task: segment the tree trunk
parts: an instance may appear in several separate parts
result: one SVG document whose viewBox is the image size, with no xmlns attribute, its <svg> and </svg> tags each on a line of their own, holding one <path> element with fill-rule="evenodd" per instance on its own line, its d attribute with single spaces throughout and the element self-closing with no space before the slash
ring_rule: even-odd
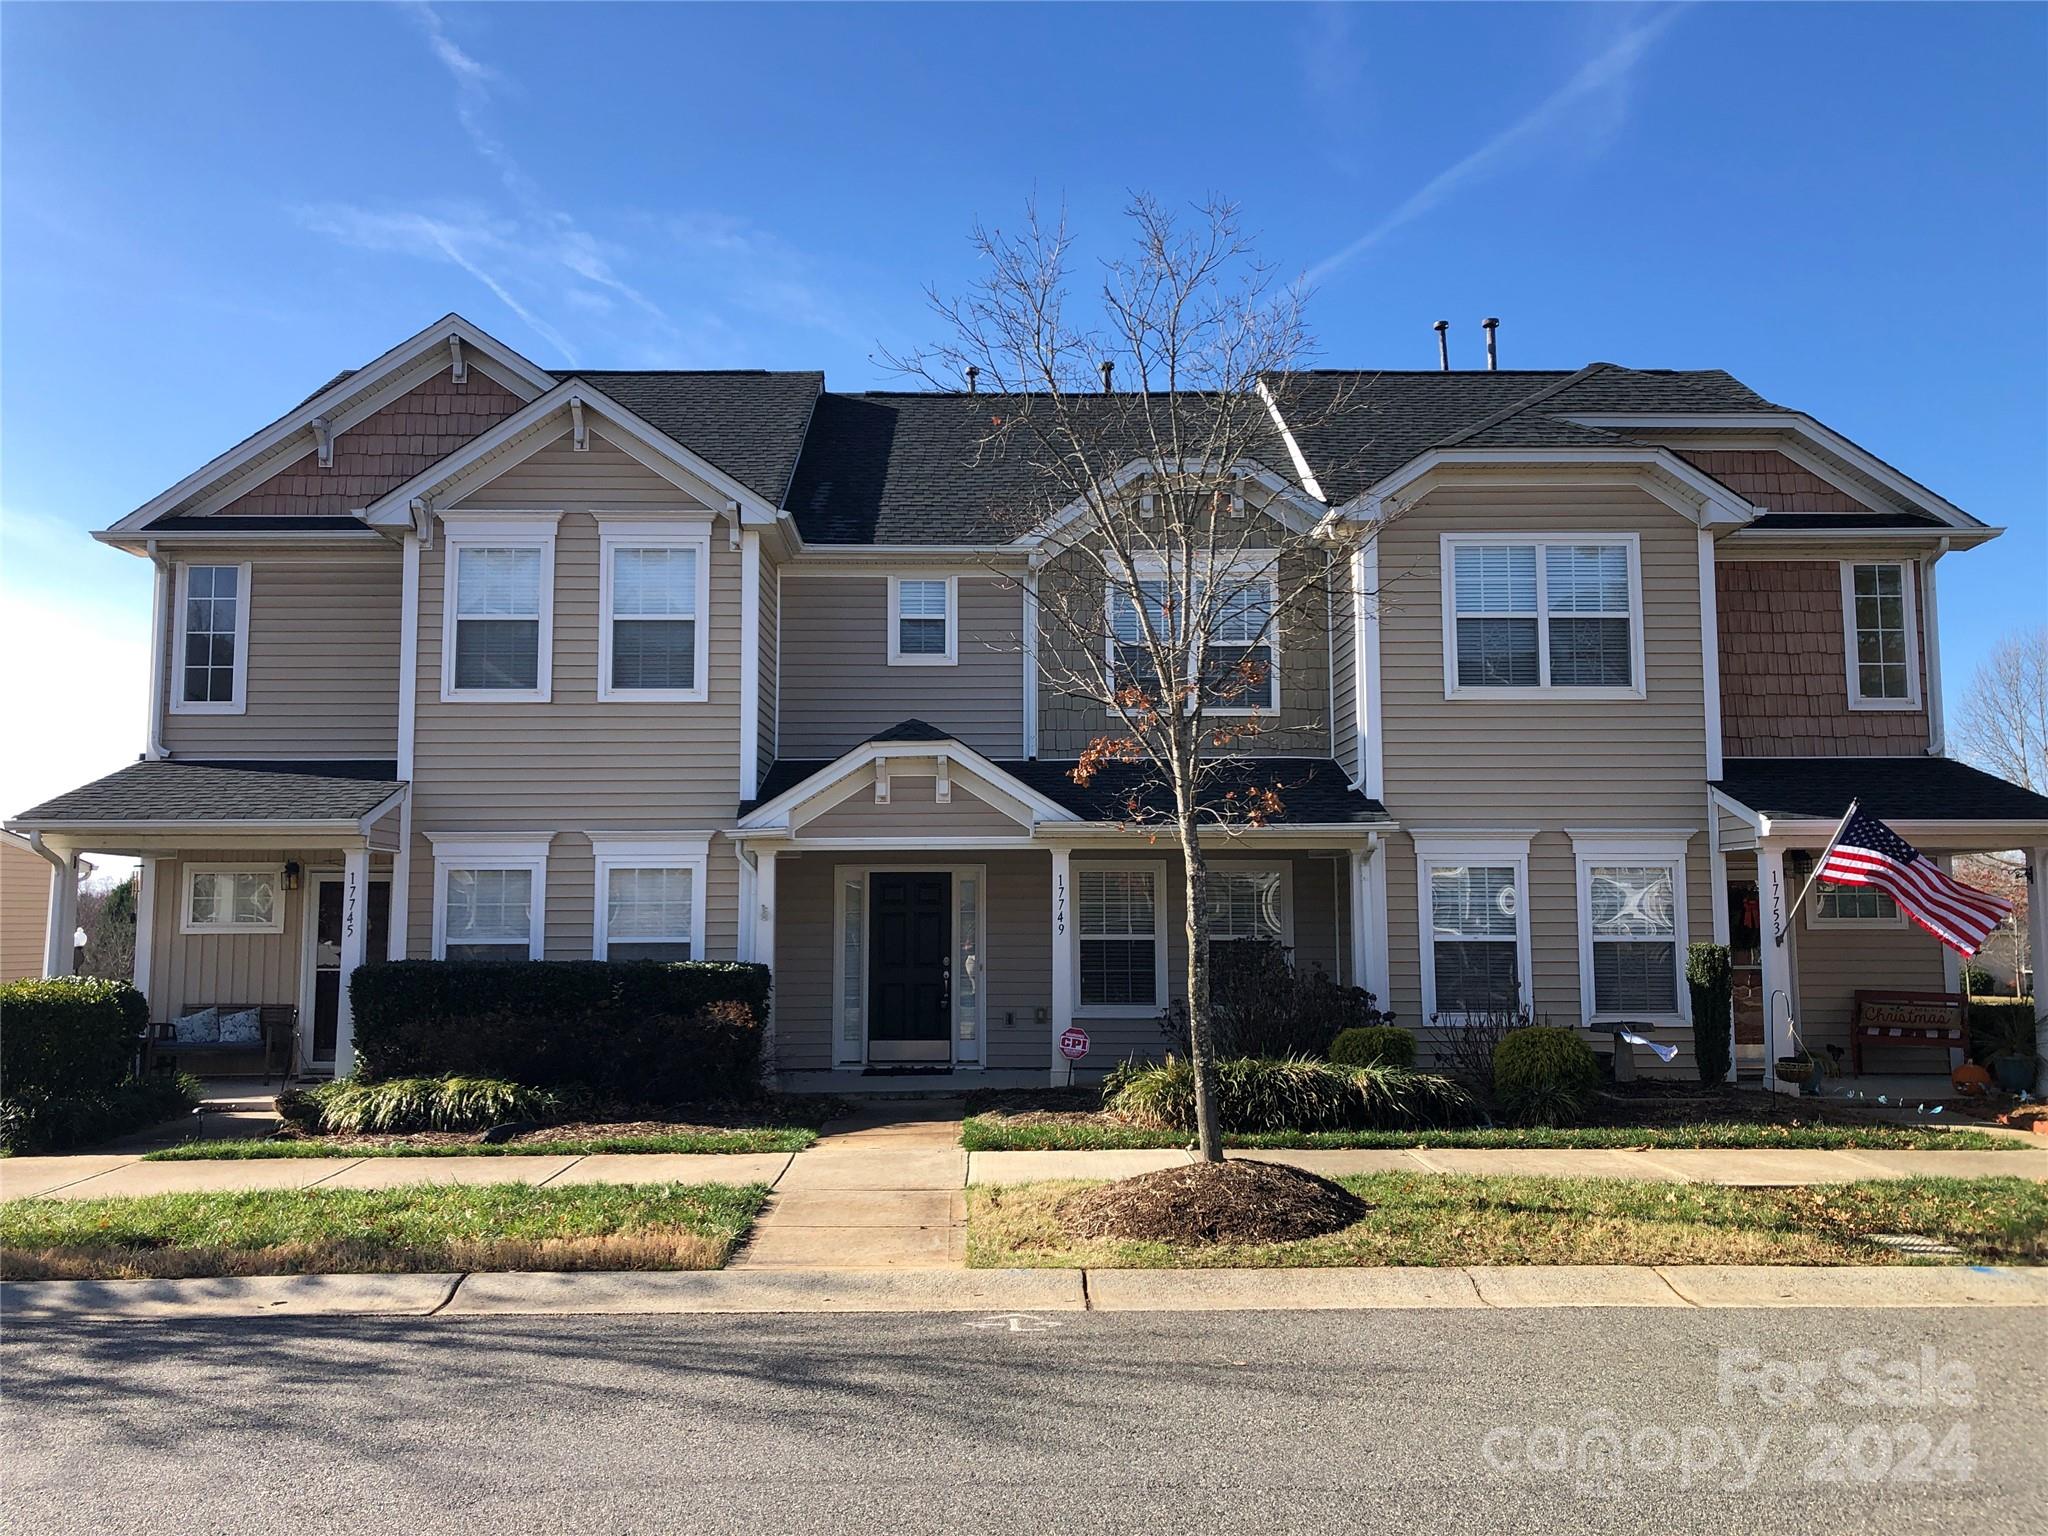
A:
<svg viewBox="0 0 2048 1536">
<path fill-rule="evenodd" d="M 1184 860 L 1186 898 L 1187 998 L 1190 1026 L 1191 1066 L 1194 1076 L 1199 1153 L 1204 1162 L 1222 1162 L 1223 1148 L 1215 1089 L 1208 942 L 1210 927 L 1206 902 L 1207 869 L 1192 808 L 1182 811 L 1177 827 Z"/>
</svg>

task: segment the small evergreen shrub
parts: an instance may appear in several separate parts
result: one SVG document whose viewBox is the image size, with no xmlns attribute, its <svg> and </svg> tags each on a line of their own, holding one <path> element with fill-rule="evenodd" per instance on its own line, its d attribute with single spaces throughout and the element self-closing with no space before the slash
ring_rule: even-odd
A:
<svg viewBox="0 0 2048 1536">
<path fill-rule="evenodd" d="M 1496 1048 L 1493 1077 L 1495 1095 L 1506 1118 L 1522 1125 L 1564 1126 L 1582 1119 L 1601 1080 L 1599 1062 L 1589 1045 L 1572 1030 L 1550 1026 L 1533 1026 L 1507 1033 Z"/>
<path fill-rule="evenodd" d="M 1404 1129 L 1465 1123 L 1473 1112 L 1469 1096 L 1447 1079 L 1390 1066 L 1347 1066 L 1311 1059 L 1230 1058 L 1216 1062 L 1215 1075 L 1219 1117 L 1225 1131 L 1352 1129 Z M 1185 1058 L 1171 1057 L 1161 1064 L 1126 1062 L 1111 1073 L 1104 1083 L 1104 1107 L 1145 1127 L 1193 1132 L 1196 1122 L 1193 1068 Z"/>
<path fill-rule="evenodd" d="M 1345 1029 L 1336 1036 L 1329 1049 L 1329 1058 L 1333 1063 L 1352 1066 L 1389 1066 L 1407 1069 L 1413 1068 L 1416 1058 L 1416 1041 L 1412 1033 L 1397 1026 L 1381 1025 Z"/>
<path fill-rule="evenodd" d="M 0 1093 L 12 1098 L 51 1097 L 111 1090 L 128 1076 L 149 1021 L 148 1006 L 142 994 L 127 983 L 99 978 L 62 978 L 20 980 L 0 987 Z"/>
<path fill-rule="evenodd" d="M 1686 976 L 1691 1000 L 1696 1065 L 1701 1082 L 1721 1083 L 1727 1076 L 1732 1050 L 1732 971 L 1730 949 L 1725 944 L 1699 943 L 1688 947 Z"/>
<path fill-rule="evenodd" d="M 429 1131 L 472 1131 L 517 1121 L 545 1119 L 558 1111 L 561 1101 L 553 1093 L 498 1079 L 449 1076 L 396 1078 L 373 1081 L 349 1079 L 281 1095 L 277 1103 L 281 1117 L 308 1134 L 406 1134 Z"/>
<path fill-rule="evenodd" d="M 1964 963 L 1959 969 L 1959 984 L 1964 994 L 1969 997 L 1992 995 L 1996 986 L 1996 980 L 1988 969 L 1973 963 Z"/>
<path fill-rule="evenodd" d="M 363 1079 L 448 1076 L 492 1078 L 548 1089 L 583 1087 L 602 1100 L 654 1104 L 750 1099 L 762 1092 L 762 1034 L 770 988 L 770 972 L 763 966 L 724 963 L 407 961 L 362 967 L 352 982 L 358 1072 Z"/>
</svg>

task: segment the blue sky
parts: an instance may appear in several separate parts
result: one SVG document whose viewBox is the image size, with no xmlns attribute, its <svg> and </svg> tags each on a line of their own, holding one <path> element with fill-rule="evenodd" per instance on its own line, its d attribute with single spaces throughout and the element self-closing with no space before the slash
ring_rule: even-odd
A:
<svg viewBox="0 0 2048 1536">
<path fill-rule="evenodd" d="M 1315 277 L 1312 322 L 1330 364 L 1431 367 L 1434 319 L 1450 318 L 1458 365 L 1478 362 L 1480 316 L 1497 313 L 1508 367 L 1723 366 L 1772 399 L 1806 409 L 2011 534 L 1943 565 L 1944 670 L 1953 699 L 1993 639 L 2048 610 L 2048 8 L 2037 6 L 718 7 L 13 5 L 0 12 L 0 562 L 12 719 L 65 719 L 0 761 L 0 811 L 11 811 L 126 761 L 142 742 L 146 567 L 84 540 L 350 365 L 455 308 L 545 365 L 822 367 L 840 389 L 898 383 L 872 358 L 933 336 L 921 292 L 967 281 L 969 224 L 1013 222 L 1028 195 L 1064 205 L 1088 245 L 1110 248 L 1127 191 L 1236 197 L 1274 264 Z"/>
</svg>

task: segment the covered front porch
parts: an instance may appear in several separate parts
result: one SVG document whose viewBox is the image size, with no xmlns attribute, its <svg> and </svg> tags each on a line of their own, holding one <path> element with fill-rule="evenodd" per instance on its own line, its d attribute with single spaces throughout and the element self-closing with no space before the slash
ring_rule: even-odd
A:
<svg viewBox="0 0 2048 1536">
<path fill-rule="evenodd" d="M 1795 1093 L 1798 1086 L 1777 1081 L 1776 1062 L 1803 1048 L 1821 1061 L 1816 1087 L 1824 1096 L 1927 1105 L 1951 1097 L 1950 1072 L 1967 1054 L 1967 1023 L 1961 1009 L 1963 957 L 1917 926 L 1875 887 L 1838 887 L 1807 879 L 1853 800 L 1947 870 L 1962 855 L 2019 851 L 2030 893 L 2041 891 L 2048 862 L 2048 799 L 1947 759 L 1733 759 L 1712 791 L 1717 941 L 1729 944 L 1736 971 L 1735 1074 Z M 2037 898 L 2028 902 L 2029 939 L 2036 957 L 2048 951 L 2048 913 Z"/>
<path fill-rule="evenodd" d="M 200 1073 L 295 1078 L 347 1075 L 353 1060 L 349 979 L 359 966 L 389 957 L 391 891 L 404 877 L 400 826 L 406 789 L 385 764 L 365 764 L 345 775 L 329 765 L 212 764 L 150 759 L 59 797 L 10 821 L 50 864 L 49 931 L 66 942 L 47 946 L 45 974 L 70 975 L 81 861 L 95 854 L 138 859 L 138 892 L 133 983 L 148 1000 L 155 1056 Z M 252 1039 L 248 1014 L 261 1018 Z"/>
</svg>

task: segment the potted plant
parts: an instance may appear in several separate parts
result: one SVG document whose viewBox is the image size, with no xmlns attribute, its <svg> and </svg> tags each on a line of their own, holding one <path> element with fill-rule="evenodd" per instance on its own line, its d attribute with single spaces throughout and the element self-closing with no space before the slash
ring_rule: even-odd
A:
<svg viewBox="0 0 2048 1536">
<path fill-rule="evenodd" d="M 1994 1080 L 2003 1091 L 2016 1094 L 2030 1090 L 2036 1077 L 2036 1029 L 2030 1006 L 1998 1006 L 1973 1009 L 1972 1032 L 1985 1056 Z"/>
<path fill-rule="evenodd" d="M 1776 1074 L 1781 1081 L 1805 1085 L 1810 1084 L 1818 1073 L 1818 1062 L 1809 1052 L 1802 1051 L 1779 1058 L 1776 1064 Z"/>
</svg>

